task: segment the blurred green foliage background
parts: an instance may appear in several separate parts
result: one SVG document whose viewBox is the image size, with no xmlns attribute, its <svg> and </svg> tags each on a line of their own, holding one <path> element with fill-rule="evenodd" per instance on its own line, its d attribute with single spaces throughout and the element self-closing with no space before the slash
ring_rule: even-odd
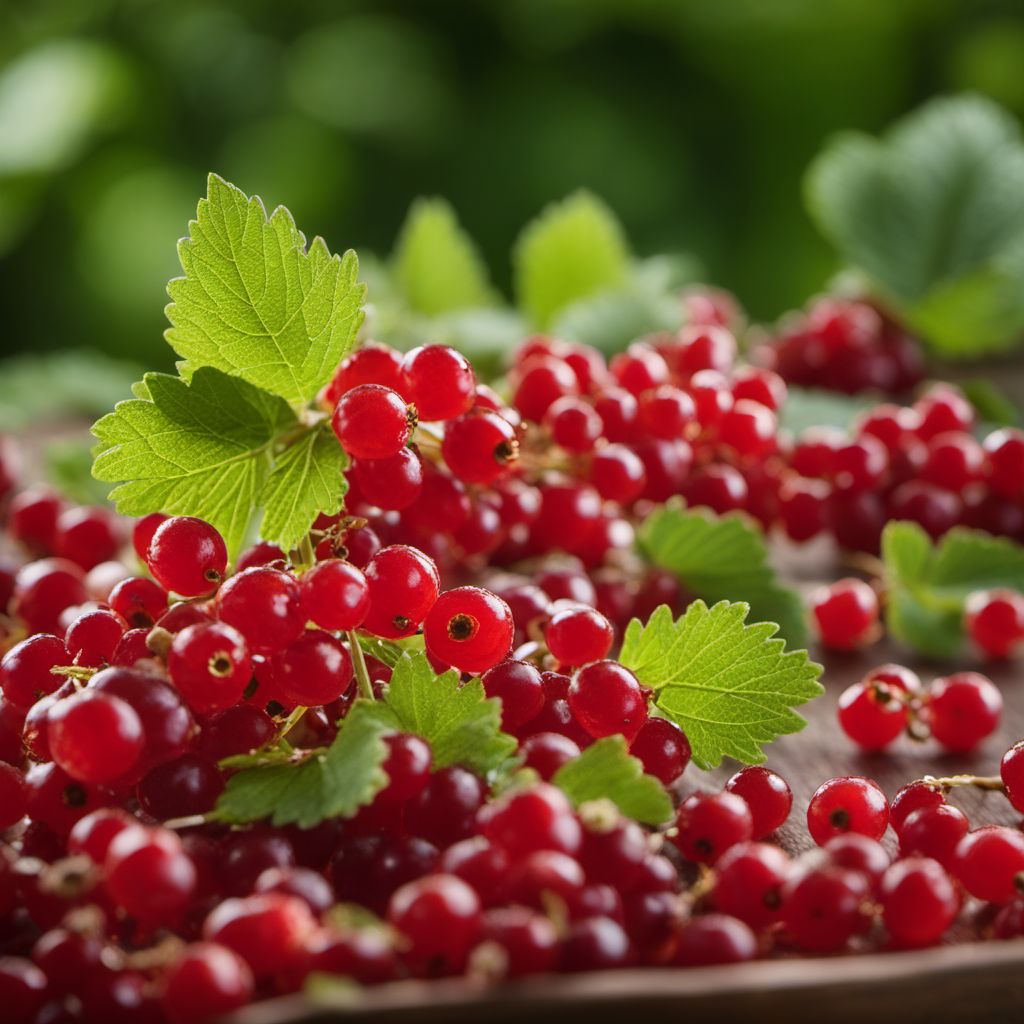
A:
<svg viewBox="0 0 1024 1024">
<path fill-rule="evenodd" d="M 420 194 L 444 194 L 481 247 L 497 283 L 508 289 L 510 248 L 520 229 L 545 204 L 583 185 L 603 197 L 619 215 L 637 254 L 685 252 L 697 256 L 707 279 L 735 290 L 754 317 L 771 318 L 800 303 L 836 270 L 836 258 L 804 214 L 800 182 L 807 164 L 831 132 L 847 128 L 878 129 L 932 95 L 970 88 L 1024 115 L 1024 5 L 1018 0 L 384 0 L 238 0 L 0 0 L 0 292 L 3 353 L 95 347 L 154 368 L 171 362 L 162 338 L 165 281 L 177 272 L 175 246 L 213 169 L 269 204 L 288 204 L 304 231 L 323 234 L 332 248 L 387 254 L 411 201 Z"/>
</svg>

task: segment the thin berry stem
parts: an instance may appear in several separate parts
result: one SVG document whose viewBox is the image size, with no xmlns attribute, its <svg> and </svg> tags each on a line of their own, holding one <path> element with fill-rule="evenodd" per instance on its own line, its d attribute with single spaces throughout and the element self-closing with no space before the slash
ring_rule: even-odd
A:
<svg viewBox="0 0 1024 1024">
<path fill-rule="evenodd" d="M 351 630 L 347 632 L 350 645 L 352 661 L 359 694 L 363 698 L 371 701 L 375 700 L 374 691 L 358 636 L 355 630 Z"/>
<path fill-rule="evenodd" d="M 920 781 L 931 788 L 947 791 L 957 788 L 970 787 L 987 791 L 994 791 L 1005 792 L 1005 786 L 1000 776 L 990 776 L 986 777 L 967 774 L 945 777 L 935 777 L 928 775 L 924 776 Z"/>
<path fill-rule="evenodd" d="M 306 706 L 299 705 L 295 707 L 283 721 L 277 735 L 277 742 L 280 743 L 301 719 L 308 709 Z"/>
<path fill-rule="evenodd" d="M 316 561 L 316 557 L 310 534 L 306 533 L 302 538 L 299 545 L 299 550 L 300 568 L 307 569 L 314 565 Z"/>
</svg>

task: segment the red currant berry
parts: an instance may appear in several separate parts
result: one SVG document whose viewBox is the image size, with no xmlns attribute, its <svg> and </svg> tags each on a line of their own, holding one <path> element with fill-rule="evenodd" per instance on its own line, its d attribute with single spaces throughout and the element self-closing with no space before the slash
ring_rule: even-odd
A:
<svg viewBox="0 0 1024 1024">
<path fill-rule="evenodd" d="M 732 393 L 734 400 L 747 399 L 758 402 L 773 411 L 778 411 L 784 406 L 787 395 L 787 387 L 785 381 L 774 371 L 753 367 L 745 367 L 737 371 L 733 378 Z"/>
<path fill-rule="evenodd" d="M 1024 811 L 1024 739 L 1009 749 L 1003 756 L 1000 769 L 1001 777 L 1008 799 L 1015 809 L 1019 811 Z"/>
<path fill-rule="evenodd" d="M 4 1019 L 11 1024 L 31 1024 L 42 1019 L 41 1015 L 48 992 L 48 979 L 41 969 L 25 957 L 5 956 L 0 959 L 0 999 L 4 1008 Z"/>
<path fill-rule="evenodd" d="M 441 594 L 424 619 L 424 638 L 427 650 L 443 663 L 453 665 L 462 672 L 478 674 L 491 668 L 507 656 L 511 648 L 514 626 L 511 610 L 503 600 L 487 590 L 475 587 L 460 587 Z"/>
<path fill-rule="evenodd" d="M 910 480 L 896 488 L 888 498 L 889 518 L 912 521 L 921 526 L 933 540 L 937 540 L 959 522 L 963 511 L 963 503 L 960 496 L 921 480 Z"/>
<path fill-rule="evenodd" d="M 151 573 L 166 590 L 188 597 L 205 595 L 217 588 L 224 576 L 228 557 L 225 543 L 219 532 L 203 520 L 187 516 L 176 516 L 161 523 L 154 533 L 145 559 Z"/>
<path fill-rule="evenodd" d="M 404 395 L 405 384 L 402 372 L 402 354 L 391 348 L 380 344 L 369 343 L 347 356 L 338 367 L 332 380 L 323 391 L 323 403 L 328 409 L 333 409 L 340 397 L 354 388 L 364 384 L 376 384 L 385 386 Z"/>
<path fill-rule="evenodd" d="M 898 691 L 884 683 L 876 681 L 866 682 L 862 681 L 847 688 L 840 696 L 838 704 L 838 716 L 840 725 L 847 736 L 865 750 L 879 750 L 889 745 L 906 730 L 909 720 L 907 707 Z"/>
<path fill-rule="evenodd" d="M 352 680 L 352 664 L 349 652 L 332 634 L 318 630 L 308 630 L 284 649 L 275 654 L 272 661 L 272 671 L 275 688 L 290 702 L 296 705 L 313 706 L 325 705 L 339 698 L 348 690 Z"/>
<path fill-rule="evenodd" d="M 483 916 L 481 937 L 486 943 L 500 951 L 502 976 L 512 978 L 548 972 L 556 967 L 558 956 L 558 937 L 554 926 L 549 918 L 526 907 L 510 906 L 487 911 Z"/>
<path fill-rule="evenodd" d="M 515 732 L 541 712 L 545 698 L 540 672 L 532 665 L 523 661 L 506 660 L 487 670 L 481 678 L 487 696 L 501 700 L 502 716 L 502 728 L 508 732 Z"/>
<path fill-rule="evenodd" d="M 992 491 L 1004 498 L 1012 499 L 1020 497 L 1024 489 L 1024 432 L 1013 428 L 1008 428 L 992 432 L 985 439 L 983 444 L 987 459 L 987 482 Z"/>
<path fill-rule="evenodd" d="M 790 870 L 790 859 L 778 846 L 754 842 L 742 842 L 729 848 L 718 861 L 715 870 L 715 882 L 712 897 L 716 909 L 738 918 L 755 930 L 765 928 L 778 919 L 781 906 L 781 888 Z"/>
<path fill-rule="evenodd" d="M 139 559 L 144 562 L 146 561 L 150 544 L 157 528 L 170 517 L 160 513 L 152 513 L 137 520 L 132 528 L 132 545 Z"/>
<path fill-rule="evenodd" d="M 446 425 L 441 453 L 447 466 L 456 477 L 465 483 L 490 484 L 507 473 L 518 457 L 518 443 L 514 429 L 503 417 L 487 409 L 474 409 Z"/>
<path fill-rule="evenodd" d="M 968 432 L 974 421 L 974 409 L 958 387 L 944 383 L 933 386 L 912 407 L 919 417 L 919 423 L 916 430 L 917 435 L 927 442 L 939 434 L 950 431 Z"/>
<path fill-rule="evenodd" d="M 590 403 L 575 396 L 567 395 L 556 400 L 545 413 L 545 423 L 555 444 L 574 454 L 584 454 L 593 450 L 596 441 L 602 435 L 602 419 Z"/>
<path fill-rule="evenodd" d="M 172 1024 L 189 1024 L 216 1019 L 248 1004 L 254 995 L 254 983 L 252 973 L 244 960 L 229 948 L 212 942 L 197 942 L 184 947 L 164 976 L 162 1006 Z"/>
<path fill-rule="evenodd" d="M 571 367 L 558 359 L 547 356 L 538 356 L 527 361 L 516 375 L 518 379 L 513 396 L 513 404 L 526 420 L 542 422 L 549 408 L 561 397 L 579 394 L 579 381 Z M 604 413 L 599 402 L 596 409 L 604 422 Z M 634 397 L 632 409 L 634 419 L 636 415 L 636 402 Z"/>
<path fill-rule="evenodd" d="M 86 612 L 75 619 L 68 628 L 65 638 L 65 643 L 75 665 L 97 668 L 110 663 L 117 645 L 127 628 L 127 623 L 115 612 L 104 608 Z"/>
<path fill-rule="evenodd" d="M 529 737 L 521 744 L 521 750 L 524 760 L 524 767 L 530 768 L 537 772 L 543 781 L 550 782 L 562 767 L 580 755 L 580 746 L 568 737 L 557 732 L 540 732 Z"/>
<path fill-rule="evenodd" d="M 924 713 L 933 737 L 949 751 L 960 753 L 972 750 L 997 729 L 1001 719 L 1003 702 L 1001 693 L 989 679 L 977 672 L 962 672 L 934 680 L 928 690 Z"/>
<path fill-rule="evenodd" d="M 231 756 L 249 753 L 270 743 L 276 732 L 276 726 L 272 718 L 262 709 L 253 704 L 241 703 L 212 715 L 204 722 L 199 742 L 199 748 L 204 757 L 215 763 Z"/>
<path fill-rule="evenodd" d="M 49 749 L 54 761 L 74 779 L 89 783 L 105 783 L 114 781 L 131 770 L 142 753 L 144 738 L 143 725 L 135 710 L 127 703 L 115 696 L 90 689 L 78 692 L 54 705 L 47 715 L 47 734 Z"/>
<path fill-rule="evenodd" d="M 979 899 L 994 903 L 1005 904 L 1019 894 L 1024 883 L 1024 835 L 1017 829 L 1001 826 L 986 826 L 969 832 L 958 844 L 953 865 L 954 873 L 970 894 Z"/>
<path fill-rule="evenodd" d="M 69 855 L 84 854 L 99 866 L 103 865 L 111 842 L 121 832 L 137 823 L 135 818 L 119 808 L 111 807 L 93 811 L 78 820 L 70 831 L 67 846 Z"/>
<path fill-rule="evenodd" d="M 250 651 L 256 653 L 270 653 L 281 650 L 301 636 L 306 622 L 299 583 L 291 574 L 270 567 L 262 566 L 248 569 L 230 578 L 217 593 L 216 606 L 219 619 L 242 634 Z"/>
<path fill-rule="evenodd" d="M 742 921 L 724 914 L 710 913 L 689 919 L 680 933 L 674 959 L 677 965 L 685 967 L 697 967 L 739 963 L 755 959 L 758 954 L 758 941 L 753 931 Z"/>
<path fill-rule="evenodd" d="M 980 444 L 969 434 L 958 432 L 947 432 L 934 436 L 929 443 L 927 456 L 919 472 L 920 479 L 949 491 L 959 492 L 981 478 L 985 464 L 985 454 Z"/>
<path fill-rule="evenodd" d="M 0 833 L 17 823 L 25 815 L 27 808 L 27 800 L 24 777 L 21 771 L 17 768 L 4 762 L 0 762 Z"/>
<path fill-rule="evenodd" d="M 603 499 L 616 501 L 624 506 L 628 506 L 644 491 L 646 484 L 646 472 L 643 461 L 630 449 L 620 444 L 610 444 L 598 449 L 591 460 L 588 478 Z"/>
<path fill-rule="evenodd" d="M 789 785 L 781 775 L 764 767 L 750 766 L 742 769 L 729 779 L 725 786 L 726 790 L 742 798 L 747 804 L 752 817 L 752 838 L 757 841 L 774 832 L 784 824 L 792 808 L 793 796 Z"/>
<path fill-rule="evenodd" d="M 761 456 L 774 447 L 777 428 L 777 421 L 774 413 L 759 402 L 741 399 L 731 406 L 722 416 L 718 424 L 718 438 L 720 443 L 730 448 L 741 458 L 753 458 Z"/>
<path fill-rule="evenodd" d="M 668 440 L 683 438 L 687 433 L 696 416 L 696 408 L 692 398 L 684 391 L 672 385 L 665 384 L 646 392 L 641 396 L 639 405 L 640 419 L 647 434 L 653 437 Z"/>
<path fill-rule="evenodd" d="M 988 658 L 1003 659 L 1010 657 L 1024 640 L 1024 596 L 1008 589 L 998 588 L 993 590 L 975 591 L 968 596 L 965 608 L 965 626 L 972 641 Z"/>
<path fill-rule="evenodd" d="M 651 716 L 639 729 L 630 747 L 630 753 L 641 761 L 645 773 L 653 775 L 665 785 L 669 785 L 681 777 L 691 759 L 692 751 L 687 736 L 680 727 L 664 718 Z"/>
<path fill-rule="evenodd" d="M 751 839 L 753 830 L 753 819 L 746 801 L 733 793 L 724 792 L 715 794 L 697 793 L 688 798 L 679 808 L 676 821 L 678 832 L 673 841 L 686 859 L 700 863 L 713 864 L 731 847 Z"/>
<path fill-rule="evenodd" d="M 204 938 L 227 946 L 244 959 L 257 979 L 266 979 L 299 962 L 306 946 L 316 929 L 316 921 L 306 903 L 298 897 L 276 893 L 264 893 L 243 898 L 231 898 L 220 903 L 205 920 L 203 928 Z"/>
<path fill-rule="evenodd" d="M 339 559 L 325 559 L 307 571 L 301 578 L 301 599 L 303 612 L 307 618 L 323 629 L 333 632 L 353 630 L 361 626 L 369 606 L 369 592 L 366 580 L 362 571 L 349 562 Z"/>
<path fill-rule="evenodd" d="M 573 715 L 594 739 L 620 733 L 632 741 L 648 717 L 647 700 L 635 676 L 622 665 L 614 661 L 605 660 L 591 663 L 580 669 L 573 678 L 569 691 L 568 699 Z"/>
<path fill-rule="evenodd" d="M 402 545 L 392 545 L 377 552 L 366 567 L 365 574 L 369 591 L 370 604 L 363 625 L 368 632 L 391 640 L 410 635 L 416 630 L 438 598 L 439 580 L 436 566 L 432 560 L 417 549 Z"/>
<path fill-rule="evenodd" d="M 812 612 L 823 645 L 834 650 L 852 650 L 871 642 L 876 638 L 879 628 L 879 608 L 877 596 L 874 591 L 867 583 L 855 578 L 847 578 L 822 587 L 815 591 L 810 600 Z"/>
<path fill-rule="evenodd" d="M 239 631 L 228 625 L 216 622 L 190 626 L 175 635 L 167 659 L 168 669 L 172 682 L 193 711 L 201 715 L 229 708 L 240 700 L 252 677 L 252 665 L 244 638 Z"/>
<path fill-rule="evenodd" d="M 788 933 L 799 948 L 809 952 L 829 952 L 841 949 L 863 925 L 862 906 L 868 894 L 868 883 L 862 874 L 829 865 L 825 867 L 808 867 L 797 871 L 784 886 L 782 892 L 782 919 Z"/>
<path fill-rule="evenodd" d="M 408 941 L 404 959 L 419 973 L 440 974 L 457 973 L 463 967 L 471 949 L 479 937 L 482 925 L 480 902 L 475 892 L 461 879 L 453 875 L 434 874 L 408 883 L 397 890 L 389 901 L 387 917 L 389 923 Z"/>
<path fill-rule="evenodd" d="M 900 861 L 889 868 L 883 877 L 880 888 L 880 898 L 884 922 L 894 945 L 903 948 L 918 948 L 936 944 L 959 913 L 960 901 L 955 885 L 940 862 L 930 858 L 914 856 Z"/>
<path fill-rule="evenodd" d="M 67 624 L 61 620 L 65 609 L 84 603 L 88 598 L 82 571 L 76 564 L 63 559 L 53 559 L 47 558 L 32 562 L 20 568 L 17 574 L 12 602 L 13 611 L 22 619 L 30 633 L 64 633 Z"/>
<path fill-rule="evenodd" d="M 907 819 L 916 811 L 923 808 L 935 808 L 941 806 L 945 803 L 945 799 L 941 792 L 924 782 L 920 781 L 915 781 L 901 788 L 893 799 L 890 808 L 890 822 L 897 835 L 901 833 Z"/>
<path fill-rule="evenodd" d="M 573 923 L 563 941 L 562 949 L 561 970 L 571 973 L 606 970 L 624 966 L 629 962 L 631 955 L 630 940 L 623 927 L 613 918 L 598 915 L 585 917 Z"/>
<path fill-rule="evenodd" d="M 434 771 L 423 791 L 405 806 L 405 824 L 411 833 L 443 847 L 465 838 L 473 832 L 475 817 L 484 801 L 485 789 L 479 777 L 465 768 L 456 765 Z"/>
<path fill-rule="evenodd" d="M 389 780 L 388 785 L 377 794 L 376 800 L 385 803 L 402 803 L 416 796 L 424 790 L 429 780 L 432 758 L 430 746 L 418 736 L 405 734 L 396 734 L 385 737 L 388 753 L 383 768 Z"/>
<path fill-rule="evenodd" d="M 57 690 L 64 681 L 63 677 L 50 671 L 55 667 L 69 665 L 71 657 L 63 641 L 55 636 L 43 633 L 38 633 L 12 647 L 0 662 L 0 686 L 6 699 L 13 705 L 25 709 L 30 708 L 36 700 Z"/>
<path fill-rule="evenodd" d="M 545 631 L 545 638 L 549 651 L 564 666 L 578 666 L 605 658 L 614 640 L 614 632 L 611 625 L 605 617 L 592 608 L 581 606 L 559 610 L 549 619 Z"/>
<path fill-rule="evenodd" d="M 744 508 L 748 502 L 749 493 L 747 484 L 742 474 L 732 466 L 724 464 L 710 463 L 690 476 L 681 489 L 681 493 L 690 507 L 706 507 L 721 515 L 727 512 Z"/>
<path fill-rule="evenodd" d="M 882 481 L 889 467 L 889 456 L 884 444 L 869 434 L 839 447 L 832 452 L 830 466 L 831 476 L 837 490 L 844 492 L 861 492 L 876 489 Z"/>
<path fill-rule="evenodd" d="M 341 396 L 333 412 L 331 425 L 342 447 L 354 458 L 372 460 L 387 459 L 397 455 L 409 439 L 411 429 L 415 426 L 416 418 L 401 396 L 392 389 L 376 384 L 370 383 L 356 386 Z"/>
<path fill-rule="evenodd" d="M 889 855 L 879 841 L 854 832 L 847 832 L 835 836 L 827 842 L 823 848 L 830 863 L 840 868 L 859 873 L 865 877 L 872 892 L 876 892 L 885 871 L 891 863 Z"/>
<path fill-rule="evenodd" d="M 409 508 L 418 500 L 422 488 L 424 472 L 422 462 L 418 454 L 409 448 L 402 448 L 394 456 L 372 460 L 354 460 L 348 476 L 364 503 L 384 510 L 399 511 Z"/>
<path fill-rule="evenodd" d="M 855 776 L 831 778 L 821 785 L 812 796 L 807 811 L 808 828 L 815 842 L 822 846 L 833 836 L 846 832 L 854 832 L 879 840 L 888 825 L 888 804 L 882 790 L 871 779 Z"/>
<path fill-rule="evenodd" d="M 960 841 L 969 832 L 969 821 L 963 812 L 949 804 L 944 803 L 934 807 L 924 807 L 913 812 L 905 819 L 899 832 L 900 857 L 904 858 L 913 855 L 919 855 L 933 859 L 949 870 L 953 868 L 955 852 Z"/>
<path fill-rule="evenodd" d="M 108 893 L 116 905 L 144 924 L 173 924 L 192 896 L 196 883 L 196 870 L 176 833 L 168 829 L 131 826 L 118 834 L 110 843 L 104 863 L 105 885 Z"/>
<path fill-rule="evenodd" d="M 567 798 L 561 790 L 543 782 L 526 789 L 514 789 L 482 807 L 477 816 L 477 823 L 482 834 L 515 859 L 540 850 L 548 850 L 573 855 L 579 850 L 581 843 L 581 829 Z"/>
<path fill-rule="evenodd" d="M 124 619 L 130 628 L 149 628 L 167 611 L 168 596 L 165 590 L 152 580 L 142 577 L 130 577 L 117 583 L 110 592 L 108 600 L 111 608 Z"/>
</svg>

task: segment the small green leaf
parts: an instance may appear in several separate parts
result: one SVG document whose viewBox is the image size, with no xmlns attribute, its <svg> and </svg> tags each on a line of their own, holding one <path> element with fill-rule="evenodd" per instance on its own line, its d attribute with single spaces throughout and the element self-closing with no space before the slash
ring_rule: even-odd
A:
<svg viewBox="0 0 1024 1024">
<path fill-rule="evenodd" d="M 424 652 L 424 636 L 420 633 L 397 640 L 388 640 L 359 632 L 356 639 L 363 651 L 389 667 L 393 669 L 406 653 L 414 654 Z"/>
<path fill-rule="evenodd" d="M 123 515 L 144 515 L 157 510 L 170 514 L 189 514 L 205 519 L 221 531 L 232 552 L 240 547 L 270 471 L 275 440 L 298 422 L 285 401 L 237 378 L 207 366 L 196 371 L 190 384 L 170 375 L 152 373 L 143 378 L 149 399 L 124 400 L 94 425 L 93 432 L 100 442 L 92 473 L 100 481 L 120 484 L 109 495 Z"/>
<path fill-rule="evenodd" d="M 410 307 L 418 312 L 431 316 L 459 310 L 493 305 L 496 297 L 489 282 L 486 268 L 472 240 L 461 227 L 450 204 L 439 198 L 420 198 L 412 205 L 400 233 L 393 258 L 394 276 Z"/>
<path fill-rule="evenodd" d="M 978 377 L 960 382 L 960 387 L 975 410 L 980 420 L 987 426 L 1016 426 L 1021 424 L 1021 412 L 1015 404 L 1000 388 L 987 378 Z"/>
<path fill-rule="evenodd" d="M 950 658 L 958 652 L 964 640 L 963 616 L 967 597 L 974 591 L 1003 587 L 1024 592 L 1024 548 L 1010 540 L 959 527 L 948 532 L 936 548 L 921 526 L 908 522 L 892 522 L 885 527 L 882 540 L 882 555 L 885 566 L 888 598 L 886 606 L 887 627 L 894 638 L 922 653 L 936 658 Z"/>
<path fill-rule="evenodd" d="M 106 502 L 109 488 L 91 475 L 92 455 L 90 446 L 77 440 L 55 441 L 48 445 L 45 454 L 46 471 L 48 479 L 61 494 L 81 504 L 101 505 Z"/>
<path fill-rule="evenodd" d="M 671 819 L 673 811 L 672 801 L 659 779 L 644 773 L 642 763 L 630 755 L 623 737 L 615 736 L 600 739 L 584 750 L 581 754 L 561 767 L 554 776 L 553 782 L 566 793 L 576 806 L 591 800 L 610 799 L 624 815 L 651 825 L 662 824 Z"/>
<path fill-rule="evenodd" d="M 882 140 L 854 134 L 837 138 L 812 164 L 807 179 L 807 202 L 822 230 L 849 263 L 867 276 L 878 293 L 940 352 L 953 357 L 968 357 L 1003 349 L 1019 341 L 1024 333 L 1024 145 L 1015 119 L 985 98 L 967 96 L 934 100 L 893 127 Z"/>
<path fill-rule="evenodd" d="M 260 533 L 263 538 L 277 544 L 286 552 L 296 547 L 301 539 L 307 535 L 312 524 L 321 512 L 332 516 L 342 508 L 347 485 L 343 472 L 347 466 L 347 457 L 328 423 L 324 422 L 309 431 L 279 455 L 257 501 L 265 508 Z"/>
<path fill-rule="evenodd" d="M 638 542 L 642 551 L 651 562 L 674 573 L 687 591 L 712 602 L 723 600 L 748 602 L 753 620 L 777 623 L 782 636 L 793 646 L 806 644 L 807 632 L 802 601 L 796 592 L 780 584 L 768 562 L 763 534 L 748 520 L 736 513 L 717 518 L 704 510 L 688 510 L 672 501 L 648 517 L 639 531 Z"/>
<path fill-rule="evenodd" d="M 629 274 L 630 256 L 622 227 L 612 212 L 603 202 L 587 192 L 578 192 L 559 203 L 551 204 L 523 230 L 516 244 L 513 257 L 518 306 L 540 328 L 547 328 L 557 313 L 575 301 L 624 284 Z"/>
<path fill-rule="evenodd" d="M 744 624 L 750 609 L 746 604 L 723 601 L 710 608 L 702 601 L 695 601 L 676 622 L 667 606 L 659 607 L 645 625 L 634 619 L 627 628 L 619 661 L 634 672 L 642 684 L 655 690 L 658 709 L 686 732 L 692 747 L 694 762 L 702 768 L 714 767 L 725 755 L 750 764 L 764 761 L 761 746 L 784 734 L 799 731 L 807 723 L 792 709 L 824 692 L 817 680 L 823 670 L 802 650 L 786 651 L 784 641 L 773 637 L 778 628 L 772 623 Z"/>
<path fill-rule="evenodd" d="M 875 399 L 843 395 L 837 392 L 789 386 L 785 403 L 781 411 L 780 426 L 798 435 L 810 427 L 831 426 L 847 430 L 859 415 L 878 403 Z"/>
<path fill-rule="evenodd" d="M 186 276 L 170 281 L 167 341 L 185 362 L 178 368 L 187 380 L 202 366 L 211 366 L 247 381 L 300 407 L 311 401 L 352 346 L 362 320 L 363 286 L 357 283 L 358 261 L 352 250 L 342 257 L 331 255 L 322 239 L 316 237 L 307 250 L 305 239 L 287 210 L 279 206 L 268 219 L 261 200 L 249 197 L 217 175 L 209 175 L 207 197 L 199 201 L 197 219 L 188 224 L 190 235 L 179 243 L 179 257 Z"/>
<path fill-rule="evenodd" d="M 485 776 L 501 769 L 515 752 L 517 740 L 501 731 L 501 709 L 499 701 L 487 698 L 480 680 L 475 678 L 460 686 L 459 674 L 451 670 L 438 677 L 423 653 L 405 653 L 396 663 L 384 699 L 373 704 L 372 712 L 379 721 L 398 731 L 419 735 L 431 745 L 434 769 L 456 764 L 463 765 Z"/>
<path fill-rule="evenodd" d="M 361 807 L 369 804 L 389 780 L 382 767 L 387 755 L 387 747 L 382 738 L 389 729 L 371 713 L 373 704 L 358 700 L 344 720 L 336 739 L 325 752 L 318 752 L 301 764 L 268 765 L 246 769 L 231 777 L 210 817 L 231 824 L 240 824 L 267 819 L 275 826 L 295 824 L 302 828 L 310 828 L 329 818 L 350 817 Z"/>
</svg>

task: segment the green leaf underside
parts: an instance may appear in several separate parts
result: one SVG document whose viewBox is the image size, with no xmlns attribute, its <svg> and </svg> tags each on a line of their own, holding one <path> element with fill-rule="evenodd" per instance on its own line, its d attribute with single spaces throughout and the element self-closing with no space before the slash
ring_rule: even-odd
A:
<svg viewBox="0 0 1024 1024">
<path fill-rule="evenodd" d="M 1016 121 L 989 101 L 976 97 L 939 98 L 902 120 L 881 140 L 855 134 L 840 136 L 811 166 L 807 180 L 808 205 L 820 226 L 850 264 L 861 269 L 910 324 L 946 354 L 965 356 L 996 350 L 1018 341 L 1024 326 L 1024 149 Z"/>
<path fill-rule="evenodd" d="M 630 267 L 630 255 L 622 228 L 612 212 L 603 202 L 587 192 L 579 192 L 558 203 L 551 204 L 524 229 L 516 244 L 513 255 L 514 272 L 518 305 L 537 327 L 548 327 L 556 314 L 571 303 L 604 290 L 619 287 L 626 282 Z"/>
<path fill-rule="evenodd" d="M 720 600 L 745 601 L 750 605 L 752 620 L 777 623 L 782 636 L 793 646 L 804 646 L 808 638 L 802 600 L 796 592 L 780 584 L 767 560 L 767 550 L 763 535 L 755 525 L 737 513 L 716 518 L 705 510 L 689 510 L 671 502 L 650 516 L 639 529 L 638 540 L 641 550 L 651 562 L 674 573 L 686 590 L 713 603 Z"/>
<path fill-rule="evenodd" d="M 424 738 L 431 746 L 434 770 L 458 763 L 486 777 L 501 768 L 515 752 L 516 740 L 501 731 L 501 709 L 499 701 L 487 698 L 479 678 L 460 685 L 458 673 L 451 670 L 438 677 L 423 652 L 404 653 L 397 661 L 384 699 L 373 704 L 371 712 L 378 721 L 396 731 L 411 733 Z"/>
<path fill-rule="evenodd" d="M 393 262 L 395 278 L 411 308 L 430 317 L 457 310 L 488 306 L 495 302 L 495 294 L 490 285 L 486 268 L 471 238 L 461 227 L 450 204 L 439 198 L 421 198 L 412 205 L 397 241 Z"/>
<path fill-rule="evenodd" d="M 786 651 L 784 642 L 774 637 L 777 627 L 771 623 L 744 624 L 750 608 L 744 603 L 720 602 L 709 608 L 703 601 L 695 601 L 676 622 L 668 606 L 659 607 L 645 625 L 634 619 L 627 628 L 619 661 L 634 672 L 642 684 L 656 690 L 655 701 L 661 712 L 683 728 L 691 742 L 694 762 L 701 768 L 715 767 L 725 755 L 750 764 L 765 760 L 761 747 L 781 735 L 798 731 L 807 723 L 792 709 L 824 692 L 818 681 L 822 667 L 810 661 L 805 650 Z"/>
<path fill-rule="evenodd" d="M 197 219 L 189 224 L 190 235 L 179 243 L 179 255 L 185 277 L 172 280 L 167 288 L 172 301 L 165 310 L 172 326 L 166 331 L 167 342 L 184 361 L 178 368 L 187 380 L 201 367 L 212 366 L 275 394 L 298 408 L 311 401 L 353 344 L 362 319 L 363 286 L 357 283 L 358 262 L 354 252 L 333 256 L 319 237 L 308 247 L 286 208 L 279 207 L 268 217 L 260 199 L 248 196 L 213 173 L 208 178 L 208 196 L 198 204 Z"/>
<path fill-rule="evenodd" d="M 927 655 L 944 659 L 955 655 L 963 642 L 963 612 L 967 596 L 974 591 L 1002 586 L 1024 592 L 1024 548 L 1007 539 L 960 527 L 949 532 L 936 547 L 921 527 L 911 522 L 892 522 L 886 526 L 881 542 L 889 595 L 886 609 L 887 627 L 897 640 Z"/>
<path fill-rule="evenodd" d="M 295 415 L 284 400 L 218 370 L 206 367 L 196 370 L 190 384 L 167 374 L 150 373 L 144 379 L 146 398 L 127 399 L 95 424 L 93 431 L 99 441 L 92 474 L 100 481 L 121 484 L 110 493 L 121 514 L 144 515 L 157 510 L 170 514 L 187 514 L 203 518 L 220 530 L 232 551 L 237 551 L 244 540 L 249 522 L 271 471 L 273 442 L 284 432 L 297 426 Z"/>
<path fill-rule="evenodd" d="M 260 533 L 266 539 L 273 539 L 285 552 L 294 549 L 302 538 L 308 534 L 311 524 L 321 512 L 332 516 L 342 508 L 347 485 L 343 472 L 347 466 L 347 457 L 328 423 L 324 421 L 280 454 L 259 496 L 258 503 L 265 508 Z"/>
<path fill-rule="evenodd" d="M 610 799 L 623 814 L 650 825 L 659 825 L 671 819 L 673 811 L 672 801 L 661 782 L 656 778 L 644 773 L 642 763 L 630 755 L 623 737 L 613 736 L 598 740 L 556 772 L 552 782 L 565 792 L 576 806 L 591 800 Z"/>
<path fill-rule="evenodd" d="M 328 818 L 351 817 L 360 807 L 368 805 L 389 780 L 382 767 L 388 749 L 382 738 L 389 729 L 372 713 L 373 704 L 357 700 L 345 719 L 336 739 L 326 751 L 300 764 L 269 765 L 247 769 L 231 777 L 211 817 L 234 825 L 267 819 L 275 826 L 293 824 L 309 829 Z"/>
</svg>

